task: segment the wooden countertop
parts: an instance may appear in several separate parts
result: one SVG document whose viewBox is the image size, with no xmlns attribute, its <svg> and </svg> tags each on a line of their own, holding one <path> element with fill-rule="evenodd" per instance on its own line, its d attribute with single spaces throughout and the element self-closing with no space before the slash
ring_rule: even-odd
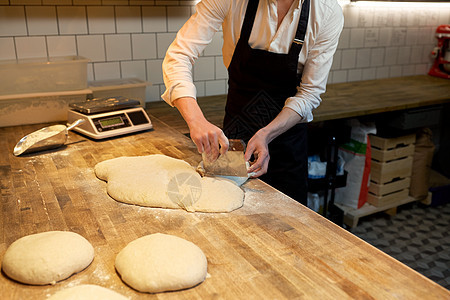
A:
<svg viewBox="0 0 450 300">
<path fill-rule="evenodd" d="M 412 76 L 343 83 L 328 85 L 326 93 L 322 95 L 322 103 L 314 112 L 314 118 L 313 122 L 317 122 L 376 114 L 426 106 L 441 104 L 450 102 L 450 80 L 426 75 Z M 163 121 L 184 134 L 189 133 L 189 129 L 179 113 L 164 102 L 148 103 L 148 111 Z M 198 102 L 208 120 L 221 127 L 223 119 L 226 99 L 226 94 L 217 96 L 199 97 Z"/>
<path fill-rule="evenodd" d="M 13 147 L 21 137 L 44 126 L 35 125 L 0 128 L 0 181 L 1 187 L 0 258 L 11 243 L 22 236 L 50 230 L 69 230 L 79 233 L 90 241 L 95 249 L 95 259 L 88 268 L 53 286 L 34 286 L 17 283 L 0 274 L 0 294 L 2 299 L 43 299 L 64 288 L 81 284 L 97 284 L 114 290 L 133 299 L 349 299 L 450 299 L 450 292 L 396 260 L 258 180 L 251 180 L 243 186 L 246 194 L 244 207 L 230 213 L 210 214 L 140 207 L 117 202 L 106 195 L 106 183 L 97 179 L 93 169 L 96 163 L 107 159 L 128 155 L 145 155 L 159 153 L 184 159 L 195 166 L 201 158 L 188 138 L 151 116 L 155 130 L 103 141 L 93 141 L 70 131 L 67 146 L 54 150 L 18 157 L 12 155 Z M 123 284 L 114 268 L 114 260 L 119 251 L 132 240 L 156 232 L 174 234 L 197 244 L 207 256 L 209 278 L 194 288 L 175 292 L 155 294 L 140 293 Z"/>
</svg>

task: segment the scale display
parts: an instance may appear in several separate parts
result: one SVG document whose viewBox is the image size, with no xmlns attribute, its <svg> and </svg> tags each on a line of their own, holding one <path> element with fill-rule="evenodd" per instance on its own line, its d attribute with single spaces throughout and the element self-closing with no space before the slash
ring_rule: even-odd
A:
<svg viewBox="0 0 450 300">
<path fill-rule="evenodd" d="M 105 116 L 94 118 L 92 120 L 94 125 L 99 132 L 114 130 L 118 129 L 119 128 L 124 128 L 132 126 L 128 118 L 127 119 L 127 114 L 123 113 L 117 114 L 117 111 L 115 116 Z M 140 125 L 138 124 L 134 124 L 133 122 L 133 125 Z"/>
<path fill-rule="evenodd" d="M 121 116 L 117 116 L 119 117 L 114 117 L 106 119 L 100 119 L 99 122 L 101 126 L 103 129 L 108 128 L 115 127 L 119 125 L 124 125 L 124 122 Z"/>
<path fill-rule="evenodd" d="M 117 99 L 108 98 L 105 103 L 105 99 L 95 101 L 91 100 L 86 102 L 71 105 L 71 108 L 68 113 L 68 121 L 71 122 L 80 119 L 85 119 L 85 123 L 73 129 L 80 133 L 95 139 L 101 139 L 108 138 L 144 130 L 148 130 L 153 128 L 151 121 L 145 111 L 142 107 L 125 107 L 128 106 L 134 106 L 135 102 L 130 102 L 127 98 L 125 102 L 122 98 Z M 119 104 L 111 106 L 111 102 Z"/>
</svg>

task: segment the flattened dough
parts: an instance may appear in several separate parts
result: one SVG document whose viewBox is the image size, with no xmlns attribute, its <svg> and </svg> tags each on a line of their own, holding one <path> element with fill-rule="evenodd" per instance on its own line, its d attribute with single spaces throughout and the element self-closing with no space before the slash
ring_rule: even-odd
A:
<svg viewBox="0 0 450 300">
<path fill-rule="evenodd" d="M 87 299 L 92 300 L 125 300 L 130 299 L 110 289 L 95 285 L 88 284 L 84 284 L 68 288 L 60 291 L 51 296 L 46 300 L 83 300 Z"/>
<path fill-rule="evenodd" d="M 91 244 L 83 237 L 77 233 L 66 231 L 49 231 L 22 237 L 11 244 L 4 255 L 2 263 L 2 268 L 6 275 L 15 280 L 28 284 L 36 285 L 55 284 L 56 282 L 67 278 L 73 274 L 85 269 L 92 261 L 94 256 L 94 250 Z"/>
<path fill-rule="evenodd" d="M 139 291 L 153 293 L 178 290 L 192 287 L 204 281 L 207 274 L 207 261 L 206 257 L 200 248 L 191 242 L 172 235 L 158 233 L 145 236 L 130 242 L 117 256 L 115 262 L 115 266 L 123 281 L 133 288 Z"/>
<path fill-rule="evenodd" d="M 117 201 L 144 206 L 164 208 L 182 208 L 188 211 L 215 212 L 229 212 L 243 206 L 244 192 L 233 182 L 224 178 L 202 177 L 185 161 L 163 155 L 155 154 L 155 155 L 115 158 L 98 163 L 95 167 L 97 177 L 108 182 L 107 187 L 108 194 Z"/>
</svg>

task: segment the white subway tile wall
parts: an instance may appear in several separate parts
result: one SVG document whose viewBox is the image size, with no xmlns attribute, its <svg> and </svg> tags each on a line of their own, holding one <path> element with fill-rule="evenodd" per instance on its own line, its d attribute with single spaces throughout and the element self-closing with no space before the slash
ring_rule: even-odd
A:
<svg viewBox="0 0 450 300">
<path fill-rule="evenodd" d="M 54 6 L 36 6 L 38 7 L 31 6 L 27 6 L 25 12 L 26 10 L 27 23 L 29 31 L 29 35 L 58 35 L 58 28 L 56 16 L 56 10 Z"/>
<path fill-rule="evenodd" d="M 123 78 L 137 77 L 138 78 L 146 78 L 146 69 L 145 60 L 134 60 L 130 61 L 122 61 L 121 64 L 121 74 Z"/>
<path fill-rule="evenodd" d="M 117 33 L 142 33 L 142 22 L 141 11 L 140 7 L 134 6 L 117 6 L 115 10 Z"/>
<path fill-rule="evenodd" d="M 17 50 L 17 58 L 22 59 L 30 58 L 35 57 L 43 57 L 47 56 L 46 42 L 44 36 L 33 36 L 31 37 L 18 37 L 15 39 L 15 43 Z"/>
<path fill-rule="evenodd" d="M 128 61 L 132 60 L 131 47 L 131 38 L 129 34 L 119 34 L 113 35 L 107 34 L 109 35 L 105 35 L 105 41 L 106 57 L 107 61 Z"/>
<path fill-rule="evenodd" d="M 94 64 L 94 73 L 97 74 L 96 79 L 99 80 L 106 80 L 118 78 L 121 78 L 120 66 L 120 62 L 116 61 L 118 62 L 103 62 Z"/>
<path fill-rule="evenodd" d="M 156 41 L 156 33 L 144 33 L 142 34 L 132 34 L 132 50 L 133 60 L 146 59 L 153 59 L 157 58 Z"/>
<path fill-rule="evenodd" d="M 147 101 L 160 101 L 164 88 L 161 66 L 166 50 L 183 24 L 195 11 L 195 4 L 199 0 L 0 0 L 0 60 L 21 58 L 78 55 L 86 57 L 90 60 L 88 67 L 88 80 L 97 80 L 136 77 L 153 83 L 147 89 Z M 381 6 L 365 7 L 349 4 L 342 4 L 345 18 L 345 24 L 327 83 L 337 83 L 412 75 L 426 74 L 432 62 L 430 54 L 436 44 L 434 33 L 437 25 L 450 23 L 450 5 L 438 7 L 401 7 Z M 219 31 L 199 58 L 194 68 L 194 82 L 199 96 L 222 94 L 227 93 L 227 71 L 223 64 L 221 53 L 223 35 Z"/>
<path fill-rule="evenodd" d="M 88 58 L 93 64 L 103 62 L 106 60 L 105 45 L 104 39 L 104 35 L 80 35 L 75 38 L 77 39 L 78 55 Z M 88 78 L 91 79 L 96 79 L 94 78 Z"/>
<path fill-rule="evenodd" d="M 435 30 L 438 25 L 450 23 L 450 5 L 442 6 L 435 6 L 419 5 L 398 7 L 383 5 L 365 7 L 346 3 L 343 7 L 345 20 L 344 29 L 341 35 L 337 51 L 334 57 L 334 62 L 327 83 L 337 83 L 386 78 L 402 76 L 427 74 L 432 62 L 431 52 L 436 45 Z"/>
<path fill-rule="evenodd" d="M 76 37 L 71 35 L 66 35 L 62 36 L 47 36 L 48 57 L 52 57 L 72 55 L 76 55 L 77 53 Z"/>
<path fill-rule="evenodd" d="M 70 34 L 87 34 L 88 30 L 86 12 L 86 8 L 82 6 L 57 6 L 57 11 L 59 30 L 59 35 Z M 11 8 L 12 7 L 7 7 L 4 9 Z"/>
<path fill-rule="evenodd" d="M 97 34 L 116 33 L 116 25 L 115 27 L 116 22 L 115 15 L 114 10 L 115 12 L 114 6 L 87 6 L 86 11 L 87 9 L 87 15 L 89 34 Z"/>
</svg>

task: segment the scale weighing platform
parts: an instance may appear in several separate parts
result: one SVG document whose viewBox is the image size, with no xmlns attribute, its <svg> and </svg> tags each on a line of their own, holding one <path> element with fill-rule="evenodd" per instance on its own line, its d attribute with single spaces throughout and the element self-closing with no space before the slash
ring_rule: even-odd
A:
<svg viewBox="0 0 450 300">
<path fill-rule="evenodd" d="M 144 130 L 148 130 L 153 128 L 152 124 L 147 114 L 140 104 L 138 100 L 129 99 L 124 97 L 108 97 L 106 98 L 98 98 L 82 102 L 69 104 L 70 109 L 68 113 L 68 122 L 71 123 L 79 119 L 83 119 L 86 121 L 73 129 L 78 132 L 94 139 L 103 139 L 131 133 Z"/>
</svg>

